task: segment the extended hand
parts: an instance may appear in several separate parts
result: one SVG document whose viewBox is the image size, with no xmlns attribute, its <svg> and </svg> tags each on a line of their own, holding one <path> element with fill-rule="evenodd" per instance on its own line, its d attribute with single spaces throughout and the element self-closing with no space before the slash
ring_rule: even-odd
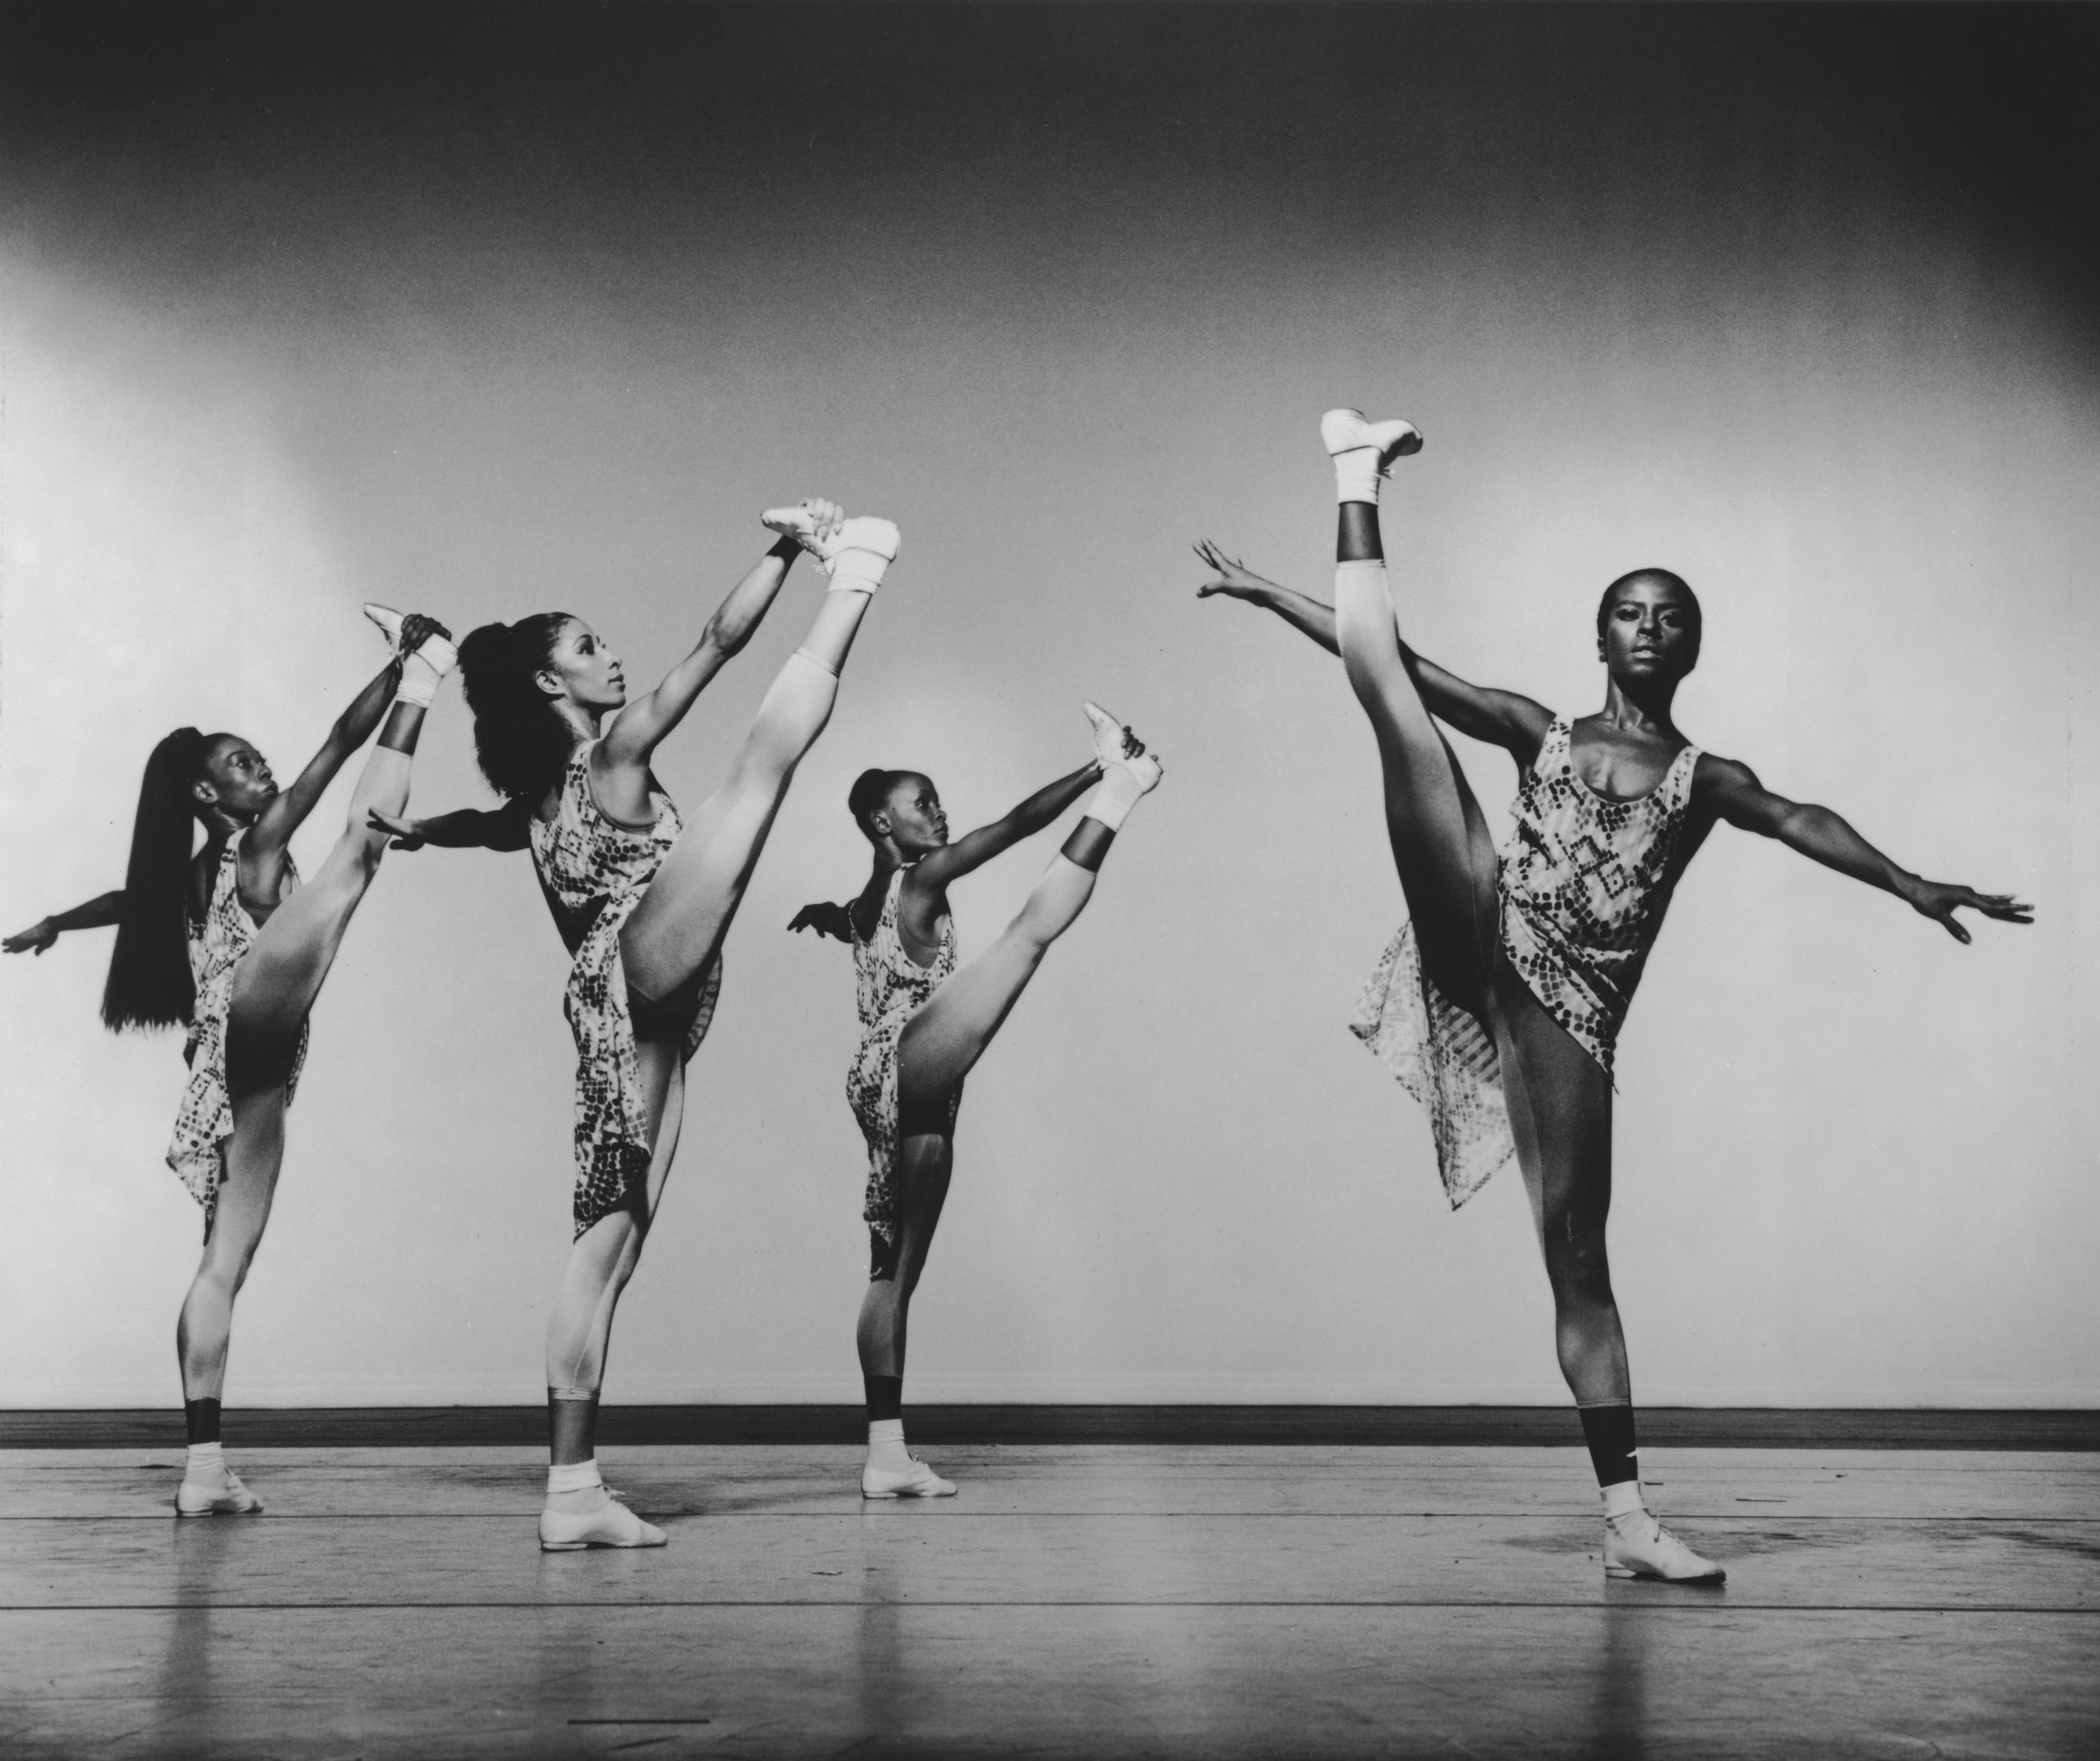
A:
<svg viewBox="0 0 2100 1761">
<path fill-rule="evenodd" d="M 385 814 L 375 809 L 368 810 L 368 828 L 391 834 L 393 839 L 390 849 L 412 851 L 422 848 L 426 841 L 418 821 L 406 818 Z"/>
<path fill-rule="evenodd" d="M 435 635 L 450 639 L 450 632 L 444 625 L 427 614 L 415 612 L 406 615 L 402 624 L 396 658 L 413 655 L 430 637 Z"/>
<path fill-rule="evenodd" d="M 1273 585 L 1249 571 L 1239 561 L 1227 557 L 1213 541 L 1205 538 L 1193 546 L 1199 558 L 1215 572 L 1215 578 L 1198 585 L 1198 598 L 1221 594 L 1242 599 L 1258 598 L 1261 590 Z"/>
<path fill-rule="evenodd" d="M 788 930 L 797 933 L 805 929 L 814 929 L 821 937 L 828 936 L 848 942 L 854 938 L 848 907 L 836 903 L 818 902 L 805 906 L 788 925 Z"/>
<path fill-rule="evenodd" d="M 8 953 L 33 952 L 39 956 L 55 943 L 59 932 L 46 918 L 24 931 L 0 940 L 0 949 Z"/>
<path fill-rule="evenodd" d="M 1962 885 L 1921 881 L 1906 894 L 1916 911 L 1940 923 L 1953 938 L 1965 945 L 1973 940 L 1969 932 L 1955 917 L 1957 908 L 1970 907 L 1996 920 L 2023 925 L 2032 923 L 2033 907 L 2008 895 L 1985 895 Z"/>
</svg>

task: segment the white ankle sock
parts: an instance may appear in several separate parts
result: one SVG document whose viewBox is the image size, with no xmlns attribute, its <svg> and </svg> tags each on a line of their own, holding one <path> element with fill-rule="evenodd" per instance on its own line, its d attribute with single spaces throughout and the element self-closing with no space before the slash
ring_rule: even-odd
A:
<svg viewBox="0 0 2100 1761">
<path fill-rule="evenodd" d="M 1365 502 L 1376 505 L 1379 498 L 1379 453 L 1376 447 L 1354 448 L 1334 456 L 1338 503 Z"/>
<path fill-rule="evenodd" d="M 600 1472 L 594 1456 L 578 1463 L 550 1465 L 548 1477 L 548 1493 L 550 1497 L 562 1494 L 590 1490 L 602 1485 Z"/>
<path fill-rule="evenodd" d="M 1619 1482 L 1599 1488 L 1607 1520 L 1612 1520 L 1645 1508 L 1639 1481 L 1635 1480 Z"/>
<path fill-rule="evenodd" d="M 212 1442 L 192 1444 L 188 1446 L 187 1470 L 193 1471 L 201 1468 L 216 1469 L 223 1468 L 223 1443 L 215 1440 Z"/>
<path fill-rule="evenodd" d="M 404 658 L 402 677 L 395 695 L 395 700 L 427 708 L 431 706 L 444 675 L 419 652 Z"/>
<path fill-rule="evenodd" d="M 902 1419 L 869 1421 L 867 1426 L 867 1438 L 871 1446 L 884 1443 L 893 1443 L 901 1446 L 904 1444 L 904 1428 Z"/>
<path fill-rule="evenodd" d="M 832 562 L 828 591 L 853 590 L 872 594 L 881 585 L 890 561 L 871 550 L 853 549 L 840 551 Z"/>
<path fill-rule="evenodd" d="M 1083 816 L 1095 819 L 1112 832 L 1119 829 L 1132 808 L 1145 792 L 1130 766 L 1119 761 L 1104 766 L 1100 785 L 1083 810 Z"/>
</svg>

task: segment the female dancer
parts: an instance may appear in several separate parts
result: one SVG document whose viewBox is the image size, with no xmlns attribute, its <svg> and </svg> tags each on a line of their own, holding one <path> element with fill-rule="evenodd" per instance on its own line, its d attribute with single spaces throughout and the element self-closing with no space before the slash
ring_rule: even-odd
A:
<svg viewBox="0 0 2100 1761">
<path fill-rule="evenodd" d="M 267 1221 L 284 1154 L 285 1117 L 304 1059 L 308 1017 L 352 915 L 376 874 L 387 841 L 368 825 L 368 814 L 404 809 L 420 725 L 456 653 L 435 621 L 368 605 L 366 611 L 395 642 L 396 655 L 354 700 L 293 784 L 280 792 L 266 760 L 240 736 L 179 728 L 157 744 L 144 770 L 124 885 L 0 942 L 8 952 L 46 950 L 63 931 L 115 924 L 117 931 L 101 1011 L 111 1031 L 188 1025 L 185 1057 L 192 1070 L 166 1159 L 205 1210 L 203 1258 L 181 1309 L 176 1333 L 189 1446 L 175 1508 L 183 1516 L 260 1512 L 263 1507 L 223 1459 L 221 1405 L 233 1308 Z M 337 773 L 386 713 L 386 722 L 352 797 L 346 826 L 314 879 L 301 886 L 286 846 Z M 192 819 L 203 825 L 204 845 L 192 855 Z"/>
<path fill-rule="evenodd" d="M 1048 949 L 1083 909 L 1114 833 L 1139 797 L 1158 784 L 1162 768 L 1126 727 L 1091 703 L 1096 760 L 1029 797 L 1002 819 L 949 843 L 946 819 L 931 779 L 916 772 L 868 770 L 849 792 L 848 807 L 875 850 L 871 878 L 852 903 L 807 905 L 788 925 L 852 943 L 863 1035 L 847 1080 L 848 1097 L 868 1146 L 871 1163 L 863 1213 L 871 1236 L 871 1273 L 856 1331 L 868 1414 L 868 1451 L 861 1484 L 866 1498 L 953 1495 L 956 1488 L 907 1450 L 900 1411 L 908 1312 L 948 1190 L 962 1080 L 986 1049 Z M 947 887 L 1050 823 L 1097 781 L 1100 785 L 1083 817 L 1012 923 L 989 950 L 959 972 Z"/>
<path fill-rule="evenodd" d="M 574 963 L 563 1004 L 578 1052 L 574 1138 L 578 1170 L 572 1247 L 549 1323 L 546 1352 L 551 1463 L 539 1535 L 544 1550 L 663 1546 L 666 1535 L 615 1502 L 595 1463 L 595 1422 L 615 1308 L 636 1266 L 679 1139 L 686 1066 L 707 1032 L 721 982 L 721 947 L 796 766 L 829 720 L 844 663 L 862 618 L 898 549 L 898 529 L 886 519 L 845 519 L 833 503 L 810 501 L 761 516 L 781 538 L 722 602 L 691 651 L 655 690 L 629 704 L 620 663 L 589 625 L 562 612 L 478 628 L 461 643 L 461 660 L 481 768 L 506 805 L 418 820 L 374 814 L 398 844 L 531 850 L 541 885 Z M 801 549 L 819 558 L 831 586 L 806 637 L 774 680 L 724 784 L 686 826 L 651 770 L 650 757 L 724 664 L 749 641 Z"/>
<path fill-rule="evenodd" d="M 1661 1527 L 1641 1499 L 1627 1358 L 1607 1262 L 1614 1042 L 1678 878 L 1717 820 L 1775 839 L 1840 872 L 1891 892 L 1966 944 L 1957 907 L 2011 923 L 2031 921 L 2029 906 L 1902 871 L 1829 809 L 1795 803 L 1764 789 L 1748 766 L 1698 751 L 1674 725 L 1671 702 L 1700 651 L 1701 608 L 1689 586 L 1669 571 L 1642 568 L 1611 584 L 1597 611 L 1598 652 L 1608 673 L 1604 710 L 1571 722 L 1522 695 L 1471 686 L 1416 655 L 1400 641 L 1382 556 L 1378 485 L 1391 461 L 1421 447 L 1414 427 L 1341 409 L 1322 420 L 1340 505 L 1334 608 L 1257 577 L 1207 543 L 1198 552 L 1217 575 L 1199 589 L 1268 607 L 1341 657 L 1379 744 L 1390 839 L 1411 920 L 1385 952 L 1352 1026 L 1430 1112 L 1442 1176 L 1456 1207 L 1514 1152 L 1526 1183 L 1555 1302 L 1558 1359 L 1577 1402 L 1604 1498 L 1607 1574 L 1718 1583 L 1724 1573 Z M 1511 753 L 1521 773 L 1515 835 L 1498 862 L 1479 807 L 1432 717 Z"/>
</svg>

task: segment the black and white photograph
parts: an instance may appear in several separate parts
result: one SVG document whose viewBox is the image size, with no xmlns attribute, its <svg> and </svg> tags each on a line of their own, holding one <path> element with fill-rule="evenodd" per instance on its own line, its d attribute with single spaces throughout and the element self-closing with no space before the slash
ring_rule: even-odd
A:
<svg viewBox="0 0 2100 1761">
<path fill-rule="evenodd" d="M 0 1752 L 13 1761 L 419 1761 L 429 1758 L 2053 1758 L 2100 1755 L 2100 4 L 1713 0 L 0 0 Z"/>
</svg>

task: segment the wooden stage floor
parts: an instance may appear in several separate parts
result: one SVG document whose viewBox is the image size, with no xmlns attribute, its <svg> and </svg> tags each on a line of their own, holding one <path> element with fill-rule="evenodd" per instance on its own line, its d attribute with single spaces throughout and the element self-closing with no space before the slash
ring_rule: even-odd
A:
<svg viewBox="0 0 2100 1761">
<path fill-rule="evenodd" d="M 174 1521 L 175 1450 L 73 1448 L 0 1451 L 0 1755 L 242 1758 L 682 1756 L 2100 1756 L 2100 1454 L 2039 1451 L 1655 1448 L 1646 1459 L 1665 1516 L 1731 1572 L 1719 1591 L 1605 1581 L 1594 1491 L 1577 1448 L 1028 1445 L 927 1450 L 963 1489 L 955 1500 L 862 1506 L 854 1447 L 805 1444 L 608 1448 L 604 1462 L 633 1507 L 670 1531 L 667 1550 L 542 1556 L 534 1541 L 540 1458 L 527 1446 L 235 1449 L 267 1516 Z"/>
</svg>

